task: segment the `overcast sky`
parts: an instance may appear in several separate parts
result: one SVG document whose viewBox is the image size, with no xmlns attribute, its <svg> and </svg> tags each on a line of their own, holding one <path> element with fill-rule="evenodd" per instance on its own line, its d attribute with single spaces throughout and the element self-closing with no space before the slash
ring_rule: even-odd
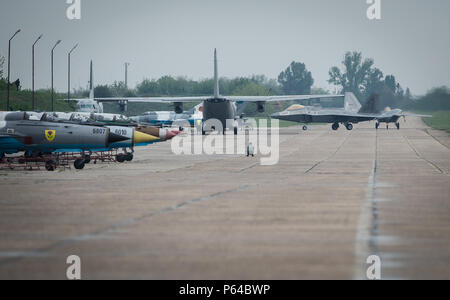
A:
<svg viewBox="0 0 450 300">
<path fill-rule="evenodd" d="M 230 77 L 262 74 L 274 79 L 292 60 L 304 62 L 313 75 L 316 86 L 327 88 L 328 72 L 331 66 L 340 65 L 345 52 L 351 50 L 362 51 L 364 56 L 374 58 L 375 64 L 386 74 L 394 74 L 404 87 L 410 87 L 414 94 L 420 94 L 435 86 L 450 85 L 450 0 L 382 0 L 382 20 L 372 22 L 366 18 L 366 0 L 135 0 L 81 0 L 81 20 L 68 20 L 66 16 L 67 0 L 0 0 L 0 55 L 7 56 L 8 39 L 19 27 L 23 31 L 13 40 L 12 57 L 12 79 L 20 78 L 24 88 L 31 88 L 31 45 L 41 32 L 45 35 L 36 47 L 36 88 L 50 87 L 50 50 L 57 39 L 64 40 L 55 51 L 55 87 L 61 91 L 67 90 L 67 53 L 74 44 L 79 43 L 79 47 L 72 55 L 72 87 L 86 86 L 89 79 L 89 60 L 94 59 L 95 84 L 105 84 L 124 79 L 124 62 L 130 62 L 129 75 L 129 84 L 133 86 L 144 78 L 158 78 L 163 75 L 182 75 L 194 79 L 213 77 L 213 49 L 218 48 L 220 76 Z"/>
</svg>

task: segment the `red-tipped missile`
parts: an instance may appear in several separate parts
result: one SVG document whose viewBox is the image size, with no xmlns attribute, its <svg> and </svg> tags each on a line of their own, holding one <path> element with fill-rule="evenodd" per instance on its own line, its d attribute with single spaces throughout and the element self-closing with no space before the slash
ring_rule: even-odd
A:
<svg viewBox="0 0 450 300">
<path fill-rule="evenodd" d="M 173 138 L 179 134 L 172 131 L 167 131 L 166 135 L 166 139 L 169 140 Z"/>
<path fill-rule="evenodd" d="M 151 126 L 140 126 L 136 127 L 137 131 L 153 136 L 157 137 L 162 141 L 170 140 L 171 139 L 177 135 L 178 133 L 164 128 L 160 128 Z"/>
</svg>

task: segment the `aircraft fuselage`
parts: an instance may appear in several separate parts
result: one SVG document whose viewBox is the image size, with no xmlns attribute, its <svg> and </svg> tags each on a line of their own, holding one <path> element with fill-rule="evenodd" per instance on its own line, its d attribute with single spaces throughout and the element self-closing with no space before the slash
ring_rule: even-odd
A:
<svg viewBox="0 0 450 300">
<path fill-rule="evenodd" d="M 221 98 L 213 98 L 206 100 L 203 104 L 203 120 L 204 122 L 211 119 L 215 119 L 219 120 L 222 124 L 222 125 L 225 130 L 227 124 L 227 120 L 234 120 L 236 115 L 236 107 L 235 103 L 229 100 Z M 233 128 L 228 128 L 231 129 Z"/>
</svg>

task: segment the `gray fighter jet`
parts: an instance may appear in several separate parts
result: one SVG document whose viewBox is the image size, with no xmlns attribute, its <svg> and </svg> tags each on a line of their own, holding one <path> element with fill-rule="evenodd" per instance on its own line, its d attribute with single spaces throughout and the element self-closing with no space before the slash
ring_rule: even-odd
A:
<svg viewBox="0 0 450 300">
<path fill-rule="evenodd" d="M 353 93 L 345 93 L 345 103 L 344 108 L 322 108 L 298 105 L 293 105 L 284 111 L 273 114 L 271 118 L 307 124 L 314 123 L 331 123 L 333 130 L 337 131 L 342 123 L 348 131 L 353 129 L 353 124 L 368 121 L 376 120 L 376 129 L 378 129 L 381 123 L 386 123 L 387 130 L 390 123 L 395 123 L 397 129 L 400 129 L 400 123 L 397 121 L 402 117 L 410 116 L 423 117 L 432 117 L 427 115 L 404 114 L 400 109 L 391 110 L 387 107 L 383 113 L 379 108 L 379 95 L 373 94 L 362 107 Z M 303 130 L 307 130 L 307 125 L 303 125 Z"/>
<path fill-rule="evenodd" d="M 219 120 L 222 125 L 223 129 L 233 129 L 236 135 L 238 131 L 238 122 L 233 122 L 240 117 L 239 111 L 235 102 L 252 103 L 256 103 L 258 112 L 264 112 L 266 103 L 271 102 L 290 101 L 327 98 L 343 97 L 343 95 L 300 95 L 278 96 L 221 96 L 219 92 L 219 79 L 217 57 L 217 52 L 215 49 L 214 54 L 214 95 L 210 96 L 180 97 L 128 97 L 106 98 L 93 98 L 93 100 L 99 103 L 108 102 L 115 102 L 125 108 L 128 103 L 137 102 L 172 103 L 174 106 L 175 113 L 179 114 L 183 113 L 183 103 L 195 102 L 193 103 L 203 102 L 203 125 L 207 121 L 212 119 Z M 77 101 L 81 101 L 86 99 L 71 99 Z M 231 119 L 231 123 L 226 121 Z"/>
<path fill-rule="evenodd" d="M 130 139 L 130 135 L 121 133 L 128 128 L 114 127 L 81 125 L 77 124 L 42 121 L 34 115 L 26 112 L 0 112 L 0 158 L 2 158 L 7 154 L 11 154 L 23 152 L 33 155 L 47 154 L 55 152 L 78 152 L 83 153 L 86 151 L 98 150 L 96 151 L 107 150 L 114 144 L 119 144 Z M 138 138 L 143 134 L 137 132 Z"/>
</svg>

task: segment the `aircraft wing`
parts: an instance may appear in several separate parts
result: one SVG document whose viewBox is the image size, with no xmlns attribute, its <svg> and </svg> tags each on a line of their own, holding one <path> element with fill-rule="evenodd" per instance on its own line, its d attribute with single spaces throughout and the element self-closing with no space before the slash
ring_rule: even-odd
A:
<svg viewBox="0 0 450 300">
<path fill-rule="evenodd" d="M 199 96 L 201 97 L 128 97 L 106 98 L 94 98 L 95 101 L 102 102 L 115 102 L 126 101 L 131 103 L 133 102 L 137 103 L 141 102 L 160 103 L 174 103 L 178 102 L 183 103 L 187 103 L 202 102 L 212 97 L 203 96 Z"/>
<path fill-rule="evenodd" d="M 425 115 L 415 114 L 406 113 L 402 114 L 402 116 L 409 117 L 414 117 L 429 118 L 434 117 L 431 115 Z"/>
<path fill-rule="evenodd" d="M 115 102 L 126 101 L 131 103 L 133 102 L 168 103 L 173 103 L 177 102 L 184 103 L 200 102 L 205 101 L 212 98 L 211 96 L 196 96 L 194 97 L 128 97 L 94 98 L 95 101 L 102 102 Z M 268 102 L 291 101 L 299 100 L 318 99 L 332 98 L 341 97 L 345 97 L 342 95 L 288 95 L 286 96 L 223 96 L 223 100 L 224 99 L 232 101 L 247 102 Z M 70 99 L 73 100 L 78 101 L 83 99 Z"/>
<path fill-rule="evenodd" d="M 304 100 L 315 99 L 322 99 L 331 98 L 344 97 L 344 95 L 287 95 L 285 96 L 229 96 L 225 97 L 227 100 L 245 102 L 269 102 L 290 101 Z"/>
</svg>

